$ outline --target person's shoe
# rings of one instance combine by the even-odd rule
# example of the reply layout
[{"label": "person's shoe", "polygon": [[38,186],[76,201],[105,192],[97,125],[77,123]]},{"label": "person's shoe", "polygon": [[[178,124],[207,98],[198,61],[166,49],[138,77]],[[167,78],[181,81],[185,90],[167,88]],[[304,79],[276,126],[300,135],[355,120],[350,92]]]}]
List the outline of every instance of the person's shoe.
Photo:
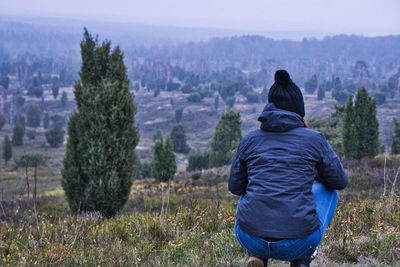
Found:
[{"label": "person's shoe", "polygon": [[249,258],[246,266],[249,267],[266,267],[266,265],[264,265],[264,261],[263,260],[259,258],[254,256],[250,256]]},{"label": "person's shoe", "polygon": [[299,259],[300,260],[295,260],[290,262],[290,266],[293,267],[310,267],[311,260]]}]

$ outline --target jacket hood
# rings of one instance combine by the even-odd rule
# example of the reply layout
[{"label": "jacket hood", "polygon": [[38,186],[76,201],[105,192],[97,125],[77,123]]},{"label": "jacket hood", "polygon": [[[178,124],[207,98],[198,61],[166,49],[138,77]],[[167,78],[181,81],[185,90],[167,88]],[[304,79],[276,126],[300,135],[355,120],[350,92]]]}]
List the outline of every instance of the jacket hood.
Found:
[{"label": "jacket hood", "polygon": [[257,120],[261,122],[260,129],[265,131],[276,132],[285,132],[291,130],[295,128],[304,127],[304,124],[302,120],[301,116],[296,113],[290,111],[279,109],[272,103],[268,103],[264,108]]}]

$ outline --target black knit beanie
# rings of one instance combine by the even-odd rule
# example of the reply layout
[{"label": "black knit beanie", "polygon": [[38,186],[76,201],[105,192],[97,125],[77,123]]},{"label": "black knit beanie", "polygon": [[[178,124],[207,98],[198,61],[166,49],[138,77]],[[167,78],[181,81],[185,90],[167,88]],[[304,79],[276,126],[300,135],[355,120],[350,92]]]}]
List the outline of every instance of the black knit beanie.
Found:
[{"label": "black knit beanie", "polygon": [[305,115],[305,110],[303,96],[300,90],[295,83],[293,83],[290,77],[288,72],[285,70],[278,70],[275,74],[275,83],[271,87],[268,94],[268,103],[274,103],[277,108],[297,113],[302,117],[306,116]]}]

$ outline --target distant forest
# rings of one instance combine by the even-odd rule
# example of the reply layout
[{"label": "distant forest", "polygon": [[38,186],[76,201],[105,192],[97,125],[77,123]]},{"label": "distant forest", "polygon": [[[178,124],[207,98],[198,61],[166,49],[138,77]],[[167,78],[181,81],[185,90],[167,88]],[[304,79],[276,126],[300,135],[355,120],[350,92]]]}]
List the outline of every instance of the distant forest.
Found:
[{"label": "distant forest", "polygon": [[[114,45],[119,44],[124,52],[129,77],[133,88],[140,86],[155,90],[155,94],[161,90],[174,90],[180,88],[188,93],[192,93],[197,90],[185,86],[198,87],[198,85],[212,86],[219,91],[221,84],[240,82],[235,91],[250,91],[239,87],[250,86],[254,88],[270,86],[273,81],[273,73],[280,68],[285,68],[290,72],[294,81],[304,87],[315,81],[327,91],[338,86],[353,94],[356,88],[363,86],[382,94],[394,96],[399,89],[400,65],[400,36],[391,36],[370,38],[366,37],[341,35],[316,39],[304,39],[300,41],[276,40],[255,35],[249,35],[213,38],[206,41],[190,42],[168,42],[165,35],[161,35],[164,39],[157,44],[156,40],[150,38],[146,39],[145,27],[135,26],[130,36],[129,26],[121,25],[121,29],[104,29],[105,35],[99,37],[103,39],[112,36]],[[79,43],[83,29],[77,25],[71,26],[60,23],[50,26],[48,24],[0,21],[0,82],[6,80],[5,75],[13,76],[25,90],[33,83],[33,77],[40,74],[40,78],[49,81],[57,77],[59,86],[71,86],[77,78],[80,64]],[[341,102],[347,98],[343,93],[337,101]]]}]

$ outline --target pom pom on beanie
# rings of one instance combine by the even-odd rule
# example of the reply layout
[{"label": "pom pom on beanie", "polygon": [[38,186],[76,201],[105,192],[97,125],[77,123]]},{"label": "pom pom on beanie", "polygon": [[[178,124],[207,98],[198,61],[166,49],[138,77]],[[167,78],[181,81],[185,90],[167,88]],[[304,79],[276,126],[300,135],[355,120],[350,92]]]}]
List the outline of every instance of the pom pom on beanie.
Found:
[{"label": "pom pom on beanie", "polygon": [[277,108],[297,113],[302,117],[306,116],[305,115],[305,110],[303,96],[300,90],[295,83],[293,83],[288,72],[285,70],[278,70],[275,74],[275,83],[271,87],[268,94],[268,103],[274,103]]},{"label": "pom pom on beanie", "polygon": [[291,81],[291,79],[289,73],[285,70],[277,70],[274,77],[276,83],[280,85],[287,86]]}]

